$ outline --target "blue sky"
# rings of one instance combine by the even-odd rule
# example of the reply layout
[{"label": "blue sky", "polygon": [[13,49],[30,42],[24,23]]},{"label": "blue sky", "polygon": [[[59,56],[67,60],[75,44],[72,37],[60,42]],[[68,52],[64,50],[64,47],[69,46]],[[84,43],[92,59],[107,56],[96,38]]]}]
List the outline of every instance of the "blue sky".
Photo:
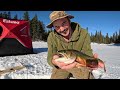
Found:
[{"label": "blue sky", "polygon": [[[93,34],[97,31],[95,30],[99,31],[101,30],[104,36],[105,35],[106,35],[107,32],[110,36],[111,35],[115,32],[117,31],[117,33],[120,29],[120,11],[65,11],[69,14],[74,16],[76,18],[72,19],[71,20],[71,21],[79,23],[81,27],[86,28],[87,26],[90,34],[92,32]],[[30,19],[34,17],[35,14],[37,14],[39,20],[43,22],[45,25],[49,24],[50,20],[49,19],[49,14],[53,11],[29,11]],[[22,18],[23,17],[23,13],[26,11],[10,11],[12,16],[13,17],[16,13],[18,16],[18,18]],[[0,12],[4,12],[5,11],[0,11]]]}]

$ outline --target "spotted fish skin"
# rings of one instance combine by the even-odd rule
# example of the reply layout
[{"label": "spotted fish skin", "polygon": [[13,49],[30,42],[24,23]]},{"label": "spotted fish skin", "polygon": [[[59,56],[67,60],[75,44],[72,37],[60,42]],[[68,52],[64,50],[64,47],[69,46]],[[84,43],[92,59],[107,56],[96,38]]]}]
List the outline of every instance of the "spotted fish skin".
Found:
[{"label": "spotted fish skin", "polygon": [[[104,63],[101,59],[92,57],[81,52],[76,50],[68,49],[70,50],[61,50],[57,52],[58,56],[60,56],[59,59],[60,61],[60,59],[65,60],[74,60],[72,61],[76,60],[74,61],[78,62],[77,67],[82,66],[93,68],[98,68],[98,63],[100,62],[104,64]],[[106,72],[105,66],[104,68],[105,72]]]}]

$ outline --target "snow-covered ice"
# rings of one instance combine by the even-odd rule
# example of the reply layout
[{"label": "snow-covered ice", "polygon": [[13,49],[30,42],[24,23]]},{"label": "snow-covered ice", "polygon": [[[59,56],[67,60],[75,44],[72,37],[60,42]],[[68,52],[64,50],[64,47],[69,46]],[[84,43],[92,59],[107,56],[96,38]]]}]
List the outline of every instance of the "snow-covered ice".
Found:
[{"label": "snow-covered ice", "polygon": [[[47,42],[39,41],[37,42],[33,42],[33,49],[36,54],[20,55],[14,56],[10,56],[0,57],[0,70],[3,70],[12,67],[20,65],[25,65],[26,67],[26,68],[19,70],[14,71],[16,72],[7,73],[3,75],[0,76],[1,79],[50,79],[50,78],[52,67],[49,66],[47,62]],[[119,56],[120,51],[120,47],[119,45],[109,44],[108,45],[104,44],[91,43],[91,46],[93,50],[93,53],[98,53],[100,59],[101,59],[106,62],[105,63],[107,72],[105,73],[101,73],[101,79],[120,79],[120,54]],[[98,71],[94,71],[96,79],[99,78],[100,73]]]},{"label": "snow-covered ice", "polygon": [[92,43],[91,46],[93,50],[94,53],[98,53],[100,59],[101,59],[105,62],[107,73],[106,71],[106,75],[105,73],[102,78],[105,79],[119,79],[120,77],[120,44],[107,44],[109,45],[105,44],[102,44]]}]

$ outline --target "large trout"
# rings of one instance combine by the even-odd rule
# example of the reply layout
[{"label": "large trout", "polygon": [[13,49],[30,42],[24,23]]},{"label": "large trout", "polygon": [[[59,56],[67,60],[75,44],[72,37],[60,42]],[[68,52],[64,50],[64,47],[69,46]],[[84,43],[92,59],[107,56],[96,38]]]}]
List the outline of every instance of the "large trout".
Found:
[{"label": "large trout", "polygon": [[59,58],[55,59],[56,61],[63,62],[69,64],[74,62],[75,61],[79,63],[75,66],[77,67],[84,66],[85,67],[94,68],[98,68],[98,66],[99,68],[98,63],[102,63],[104,66],[104,70],[106,73],[105,65],[103,61],[101,59],[92,57],[85,54],[79,51],[75,50],[61,50],[59,51],[55,54],[59,56]]}]

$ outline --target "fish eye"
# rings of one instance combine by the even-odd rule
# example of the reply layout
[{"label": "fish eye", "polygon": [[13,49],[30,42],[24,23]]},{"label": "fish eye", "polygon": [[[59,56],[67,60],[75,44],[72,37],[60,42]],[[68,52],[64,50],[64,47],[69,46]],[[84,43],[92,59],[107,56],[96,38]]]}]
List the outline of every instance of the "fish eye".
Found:
[{"label": "fish eye", "polygon": [[64,56],[62,54],[58,54],[58,55],[60,58]]}]

